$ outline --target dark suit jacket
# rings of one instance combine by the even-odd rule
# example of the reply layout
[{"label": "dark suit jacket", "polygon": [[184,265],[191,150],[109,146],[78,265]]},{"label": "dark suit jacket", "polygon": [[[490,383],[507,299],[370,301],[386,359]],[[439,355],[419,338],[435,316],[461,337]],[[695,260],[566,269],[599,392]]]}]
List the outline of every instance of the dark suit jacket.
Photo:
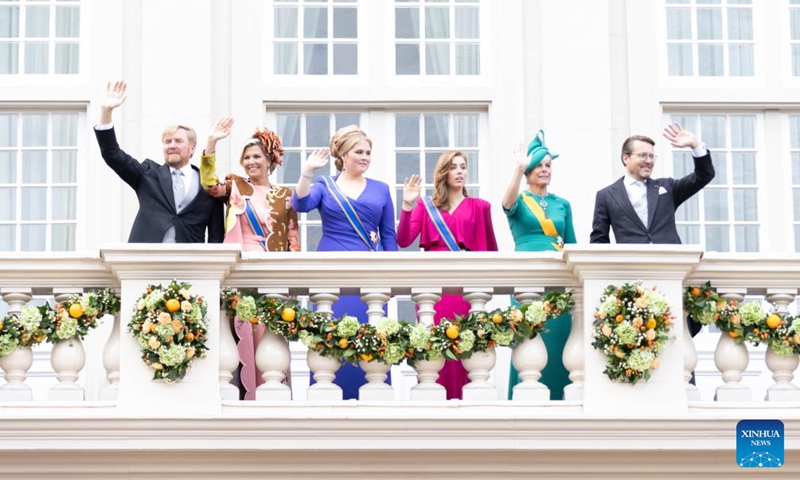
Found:
[{"label": "dark suit jacket", "polygon": [[645,227],[631,204],[622,178],[598,192],[596,197],[592,231],[589,243],[609,243],[609,228],[613,229],[617,244],[681,244],[675,222],[675,211],[680,205],[707,185],[716,176],[709,152],[705,156],[694,158],[695,171],[680,179],[667,178],[651,179],[647,180],[648,227]]},{"label": "dark suit jacket", "polygon": [[[133,188],[137,195],[139,203],[139,209],[128,240],[129,243],[161,243],[166,232],[170,226],[175,226],[176,243],[204,243],[206,239],[206,230],[208,230],[208,243],[221,243],[224,238],[224,208],[223,203],[213,198],[201,189],[193,200],[179,214],[175,209],[170,168],[165,164],[159,164],[149,159],[140,162],[121,150],[117,142],[114,129],[95,131],[103,159],[118,175],[124,181]],[[193,170],[198,170],[197,166],[192,166]]]}]

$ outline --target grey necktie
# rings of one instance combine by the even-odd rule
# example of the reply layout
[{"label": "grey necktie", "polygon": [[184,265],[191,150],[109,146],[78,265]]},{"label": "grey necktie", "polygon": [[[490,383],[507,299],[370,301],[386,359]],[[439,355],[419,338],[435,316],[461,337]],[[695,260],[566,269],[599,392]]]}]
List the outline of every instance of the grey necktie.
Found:
[{"label": "grey necktie", "polygon": [[172,172],[173,178],[173,190],[176,210],[180,210],[181,203],[184,198],[186,193],[185,191],[184,176],[183,172],[179,170],[176,170]]}]

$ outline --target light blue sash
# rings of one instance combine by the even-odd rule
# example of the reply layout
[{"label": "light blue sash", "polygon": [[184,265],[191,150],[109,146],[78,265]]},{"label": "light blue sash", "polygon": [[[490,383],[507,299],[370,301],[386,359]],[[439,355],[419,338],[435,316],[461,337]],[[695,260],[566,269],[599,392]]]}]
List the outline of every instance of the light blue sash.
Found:
[{"label": "light blue sash", "polygon": [[250,226],[252,230],[255,235],[261,238],[258,242],[266,252],[267,251],[266,240],[266,233],[263,228],[261,223],[249,199],[247,199],[244,212]]},{"label": "light blue sash", "polygon": [[433,223],[441,237],[450,251],[459,251],[461,250],[454,237],[454,236],[442,217],[441,211],[434,206],[431,197],[425,196],[422,199],[426,210]]},{"label": "light blue sash", "polygon": [[376,236],[376,241],[373,242],[370,236],[367,232],[356,211],[350,203],[347,197],[339,189],[334,180],[330,177],[324,175],[323,179],[329,191],[340,207],[342,211],[356,233],[371,251],[382,251],[383,249],[379,236],[375,232],[371,232]]}]

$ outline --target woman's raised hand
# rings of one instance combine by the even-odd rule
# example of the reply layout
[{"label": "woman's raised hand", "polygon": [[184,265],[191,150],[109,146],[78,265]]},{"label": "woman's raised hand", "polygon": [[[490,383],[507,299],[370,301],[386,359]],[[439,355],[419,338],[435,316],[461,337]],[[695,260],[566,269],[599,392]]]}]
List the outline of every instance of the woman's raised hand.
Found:
[{"label": "woman's raised hand", "polygon": [[512,150],[512,158],[514,159],[515,165],[520,171],[524,171],[527,167],[529,163],[529,160],[526,154],[526,149],[524,143],[518,143]]},{"label": "woman's raised hand", "polygon": [[225,138],[230,135],[232,126],[234,122],[234,118],[227,116],[222,116],[212,128],[211,132],[209,135],[209,140],[212,139],[218,141]]},{"label": "woman's raised hand", "polygon": [[316,170],[323,167],[328,164],[330,157],[330,150],[327,148],[320,148],[314,150],[306,159],[304,171],[310,171]]},{"label": "woman's raised hand", "polygon": [[408,206],[412,210],[420,195],[421,185],[421,179],[419,175],[414,174],[410,178],[405,178],[403,190],[403,200],[404,206]]}]

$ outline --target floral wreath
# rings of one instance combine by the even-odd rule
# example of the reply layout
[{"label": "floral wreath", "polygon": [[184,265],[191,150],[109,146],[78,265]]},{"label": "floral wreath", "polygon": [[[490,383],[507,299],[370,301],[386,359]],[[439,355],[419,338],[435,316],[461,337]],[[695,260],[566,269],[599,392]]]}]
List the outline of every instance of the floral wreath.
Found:
[{"label": "floral wreath", "polygon": [[48,307],[35,307],[26,305],[22,307],[20,314],[11,314],[0,321],[0,358],[12,353],[17,347],[29,347],[40,343],[46,339],[46,333],[42,330],[43,313],[46,314]]},{"label": "floral wreath", "polygon": [[132,317],[128,325],[128,330],[140,345],[144,363],[155,370],[153,379],[163,379],[167,384],[172,384],[184,378],[194,358],[205,356],[208,350],[205,341],[208,333],[205,319],[207,307],[202,297],[190,295],[191,284],[172,281],[166,288],[161,285],[149,285],[143,295],[138,298],[135,304]]},{"label": "floral wreath", "polygon": [[655,289],[645,289],[639,281],[618,286],[610,285],[604,291],[594,316],[593,329],[594,340],[592,346],[606,355],[606,366],[604,373],[613,381],[635,384],[642,379],[648,382],[652,371],[660,365],[659,354],[664,348],[668,339],[673,319],[666,297]]},{"label": "floral wreath", "polygon": [[789,316],[778,312],[774,305],[765,310],[761,302],[751,301],[740,303],[735,300],[728,301],[720,296],[708,281],[701,285],[687,287],[684,299],[684,309],[693,320],[704,325],[713,324],[722,331],[727,333],[738,345],[747,342],[754,345],[765,343],[779,356],[786,357],[800,352],[800,317]]},{"label": "floral wreath", "polygon": [[524,306],[471,314],[453,319],[443,318],[439,325],[428,325],[383,317],[376,325],[359,323],[357,318],[346,315],[338,319],[302,308],[295,299],[283,300],[261,297],[255,292],[226,287],[221,290],[220,300],[230,319],[238,318],[240,322],[261,323],[271,331],[284,337],[288,341],[299,341],[309,348],[324,356],[340,358],[349,363],[377,361],[391,365],[400,364],[405,358],[412,367],[419,361],[436,361],[443,357],[453,360],[468,358],[474,353],[484,351],[496,345],[514,347],[518,342],[533,338],[544,329],[546,321],[571,310],[573,304],[570,292],[548,293],[543,299]]},{"label": "floral wreath", "polygon": [[53,343],[63,339],[78,338],[83,340],[90,330],[98,326],[97,319],[107,314],[115,315],[120,309],[120,298],[109,289],[70,295],[65,302],[56,304],[54,309],[46,307],[47,312],[43,312],[43,317],[41,326],[48,342]]}]

